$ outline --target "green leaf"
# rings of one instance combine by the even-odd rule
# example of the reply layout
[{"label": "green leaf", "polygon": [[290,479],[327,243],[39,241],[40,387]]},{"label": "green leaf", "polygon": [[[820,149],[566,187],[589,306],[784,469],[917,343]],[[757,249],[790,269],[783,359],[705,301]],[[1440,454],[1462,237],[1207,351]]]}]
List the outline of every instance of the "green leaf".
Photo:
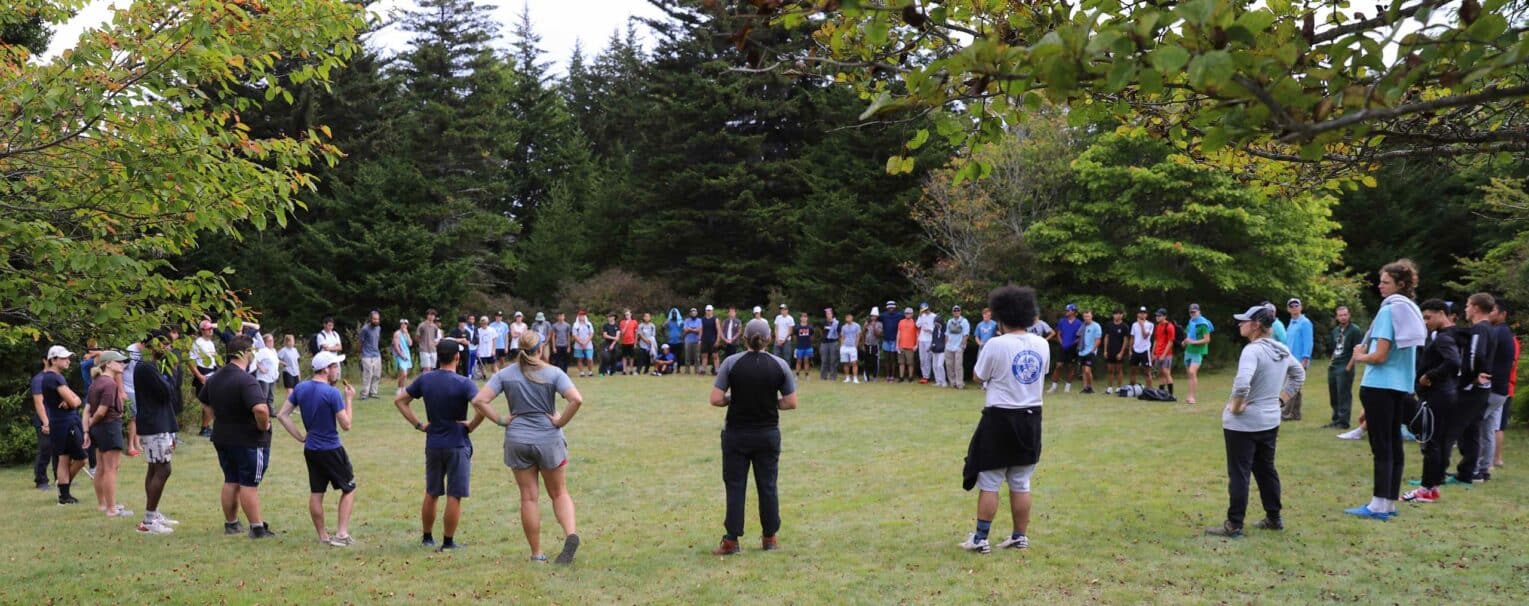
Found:
[{"label": "green leaf", "polygon": [[1217,126],[1206,130],[1201,142],[1202,151],[1207,152],[1217,151],[1226,145],[1229,136],[1223,127]]},{"label": "green leaf", "polygon": [[1225,51],[1211,51],[1193,59],[1190,63],[1188,72],[1190,85],[1198,89],[1215,89],[1224,86],[1230,79],[1235,71],[1235,67],[1230,54]]},{"label": "green leaf", "polygon": [[1507,30],[1508,26],[1506,18],[1500,14],[1484,14],[1471,24],[1467,31],[1468,36],[1474,40],[1484,42],[1493,41]]},{"label": "green leaf", "polygon": [[1131,81],[1136,74],[1137,68],[1134,62],[1126,60],[1120,60],[1115,62],[1108,74],[1106,84],[1106,89],[1112,92],[1117,92],[1124,89]]},{"label": "green leaf", "polygon": [[920,129],[910,141],[906,145],[909,150],[916,150],[923,146],[930,137],[930,133],[928,129]]},{"label": "green leaf", "polygon": [[1215,0],[1189,0],[1174,10],[1180,17],[1188,21],[1197,25],[1204,25],[1211,18],[1214,13],[1215,7]]},{"label": "green leaf", "polygon": [[1188,51],[1180,46],[1172,45],[1162,45],[1152,51],[1150,59],[1155,69],[1165,74],[1177,72],[1189,61],[1190,56]]},{"label": "green leaf", "polygon": [[1254,10],[1245,13],[1237,18],[1236,24],[1246,29],[1253,34],[1261,33],[1276,21],[1274,14],[1266,10]]}]

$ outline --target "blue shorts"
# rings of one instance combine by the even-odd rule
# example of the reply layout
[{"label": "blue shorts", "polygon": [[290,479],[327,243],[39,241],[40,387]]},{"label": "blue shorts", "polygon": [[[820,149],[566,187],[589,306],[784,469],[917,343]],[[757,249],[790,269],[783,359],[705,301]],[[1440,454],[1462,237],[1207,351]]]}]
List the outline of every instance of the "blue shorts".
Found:
[{"label": "blue shorts", "polygon": [[574,359],[583,359],[592,360],[594,359],[593,352],[593,348],[574,348],[573,355]]},{"label": "blue shorts", "polygon": [[472,447],[470,445],[457,448],[427,448],[425,452],[426,467],[425,480],[426,485],[425,490],[427,495],[438,497],[443,495],[455,498],[467,498],[469,494]]},{"label": "blue shorts", "polygon": [[884,352],[893,353],[897,352],[896,344],[894,340],[886,340],[882,342],[881,349]]},{"label": "blue shorts", "polygon": [[219,463],[223,473],[225,484],[237,484],[244,487],[258,487],[263,478],[268,462],[269,451],[260,447],[247,447],[215,446]]},{"label": "blue shorts", "polygon": [[1190,353],[1186,352],[1183,355],[1185,366],[1198,365],[1202,363],[1203,361],[1204,354]]},{"label": "blue shorts", "polygon": [[73,460],[87,460],[87,454],[83,446],[83,442],[85,435],[81,418],[77,415],[66,415],[54,418],[50,416],[49,423],[49,440],[53,457],[67,457]]},{"label": "blue shorts", "polygon": [[794,350],[795,354],[795,358],[802,359],[800,358],[805,358],[809,359],[813,357],[813,348],[797,348]]}]

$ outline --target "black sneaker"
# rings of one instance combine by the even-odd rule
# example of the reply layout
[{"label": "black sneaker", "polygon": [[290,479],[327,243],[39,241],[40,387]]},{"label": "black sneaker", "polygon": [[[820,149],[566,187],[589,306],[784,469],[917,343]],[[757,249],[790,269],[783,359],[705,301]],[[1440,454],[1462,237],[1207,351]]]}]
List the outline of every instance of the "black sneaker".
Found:
[{"label": "black sneaker", "polygon": [[1244,536],[1242,527],[1229,522],[1225,522],[1220,526],[1208,528],[1204,531],[1206,535],[1227,538],[1241,538]]},{"label": "black sneaker", "polygon": [[225,535],[238,535],[244,533],[245,529],[242,522],[236,521],[234,522],[224,524]]},{"label": "black sneaker", "polygon": [[580,537],[576,534],[571,534],[566,537],[563,549],[554,561],[556,564],[572,564],[575,554],[580,545]]},{"label": "black sneaker", "polygon": [[36,489],[40,491],[48,491],[52,489],[52,485],[47,482],[36,483]]},{"label": "black sneaker", "polygon": [[1091,394],[1095,393],[1093,389],[1090,387],[1085,387],[1081,392],[1081,393],[1086,394]]},{"label": "black sneaker", "polygon": [[1271,518],[1267,517],[1254,523],[1255,528],[1266,530],[1273,530],[1275,531],[1284,530],[1284,526],[1282,520],[1278,518]]},{"label": "black sneaker", "polygon": [[438,553],[442,553],[450,551],[459,550],[465,548],[465,544],[456,542],[449,544],[443,544],[436,550]]},{"label": "black sneaker", "polygon": [[275,536],[277,533],[269,528],[268,524],[264,524],[257,525],[251,525],[249,528],[249,535],[250,539],[261,539]]},{"label": "black sneaker", "polygon": [[425,538],[427,539],[422,539],[421,544],[422,547],[426,547],[433,548],[437,545],[436,541],[432,538]]},{"label": "black sneaker", "polygon": [[62,506],[78,504],[79,500],[71,496],[58,496],[58,504]]},{"label": "black sneaker", "polygon": [[211,438],[212,434],[211,429],[207,427],[203,427],[197,435],[200,437]]}]

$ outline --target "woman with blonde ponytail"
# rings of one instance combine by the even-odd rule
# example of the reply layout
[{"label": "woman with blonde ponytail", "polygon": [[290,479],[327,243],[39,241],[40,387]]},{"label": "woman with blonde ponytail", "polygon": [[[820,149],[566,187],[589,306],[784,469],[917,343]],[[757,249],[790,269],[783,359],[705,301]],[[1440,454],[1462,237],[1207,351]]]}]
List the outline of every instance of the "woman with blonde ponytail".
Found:
[{"label": "woman with blonde ponytail", "polygon": [[[573,501],[566,488],[567,444],[562,430],[572,419],[583,403],[582,396],[565,372],[542,359],[542,337],[534,331],[525,331],[518,339],[518,350],[510,365],[496,373],[487,381],[473,401],[474,409],[505,428],[504,462],[512,470],[519,490],[521,523],[530,547],[532,561],[543,562],[548,560],[541,550],[538,478],[544,485],[552,502],[555,516],[567,537],[556,563],[570,564],[579,546]],[[501,417],[491,402],[501,393],[505,394],[509,412]],[[560,394],[568,404],[560,413],[556,408],[555,397]]]}]

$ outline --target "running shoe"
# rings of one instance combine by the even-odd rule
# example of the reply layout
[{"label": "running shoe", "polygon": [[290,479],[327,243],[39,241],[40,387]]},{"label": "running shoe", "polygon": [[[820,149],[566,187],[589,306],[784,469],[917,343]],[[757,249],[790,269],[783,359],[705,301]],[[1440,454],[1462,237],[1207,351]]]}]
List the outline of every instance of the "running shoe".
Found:
[{"label": "running shoe", "polygon": [[1235,525],[1228,521],[1219,526],[1207,528],[1204,531],[1206,535],[1234,539],[1244,537],[1243,528],[1239,525]]},{"label": "running shoe", "polygon": [[163,525],[172,527],[180,524],[180,522],[167,517],[162,513],[156,512],[151,514],[157,522]]},{"label": "running shoe", "polygon": [[1028,537],[1025,535],[1011,536],[998,544],[998,548],[1002,549],[1026,550],[1029,546]]},{"label": "running shoe", "polygon": [[164,535],[173,533],[173,529],[161,523],[157,520],[151,520],[146,522],[140,522],[137,527],[137,532],[141,534],[145,534]]},{"label": "running shoe", "polygon": [[740,553],[741,549],[737,540],[732,539],[728,539],[724,537],[718,546],[711,551],[711,555],[722,556],[735,555]]},{"label": "running shoe", "polygon": [[985,538],[978,541],[975,537],[975,533],[971,533],[964,542],[958,546],[964,550],[970,551],[982,554],[988,554],[992,551],[989,541]]},{"label": "running shoe", "polygon": [[777,537],[769,536],[765,537],[762,537],[761,546],[763,551],[774,551],[780,549],[780,545]]},{"label": "running shoe", "polygon": [[1344,440],[1359,440],[1364,438],[1365,430],[1361,428],[1355,428],[1337,435],[1338,438]]},{"label": "running shoe", "polygon": [[1344,510],[1344,513],[1355,516],[1365,518],[1381,521],[1389,521],[1394,514],[1390,514],[1382,512],[1376,512],[1369,509],[1367,504],[1357,507]]},{"label": "running shoe", "polygon": [[571,564],[580,545],[580,537],[576,534],[570,534],[565,538],[565,542],[563,548],[560,553],[553,563],[566,565]]},{"label": "running shoe", "polygon": [[1271,518],[1267,517],[1254,523],[1254,527],[1264,530],[1272,530],[1277,531],[1284,530],[1284,526],[1282,520],[1278,518]]},{"label": "running shoe", "polygon": [[1441,497],[1437,489],[1419,488],[1407,492],[1402,495],[1402,500],[1409,502],[1422,503],[1436,503]]},{"label": "running shoe", "polygon": [[336,547],[349,547],[354,545],[354,539],[347,535],[335,535],[329,538],[328,545]]},{"label": "running shoe", "polygon": [[129,517],[135,515],[132,511],[119,504],[114,508],[106,512],[106,517]]},{"label": "running shoe", "polygon": [[245,529],[241,521],[236,521],[231,523],[225,523],[224,526],[225,535],[235,535],[244,534]]},{"label": "running shoe", "polygon": [[58,504],[62,506],[67,505],[71,505],[78,504],[79,500],[71,496],[60,496],[58,499]]}]

